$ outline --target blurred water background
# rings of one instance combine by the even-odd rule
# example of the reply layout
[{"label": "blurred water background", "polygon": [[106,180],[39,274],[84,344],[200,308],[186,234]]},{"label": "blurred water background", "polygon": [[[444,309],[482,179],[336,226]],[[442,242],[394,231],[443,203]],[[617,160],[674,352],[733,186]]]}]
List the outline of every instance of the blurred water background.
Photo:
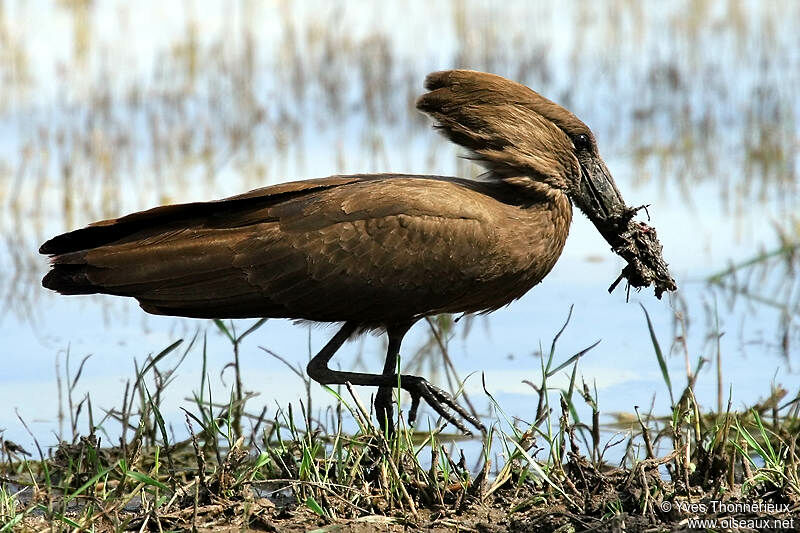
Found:
[{"label": "blurred water background", "polygon": [[[162,203],[211,199],[282,181],[356,172],[399,172],[475,176],[481,171],[433,132],[414,104],[427,72],[458,67],[494,72],[526,84],[572,110],[594,130],[603,155],[629,205],[646,204],[681,291],[659,302],[650,291],[606,293],[622,266],[593,227],[578,213],[562,258],[546,280],[518,302],[485,318],[459,322],[445,332],[448,352],[479,411],[490,412],[479,374],[508,416],[530,421],[536,409],[535,391],[522,380],[540,382],[541,358],[574,303],[572,320],[557,344],[557,362],[602,338],[580,363],[578,377],[596,391],[606,424],[637,406],[665,415],[670,404],[640,303],[649,311],[678,393],[700,358],[706,359],[695,389],[700,403],[712,409],[731,400],[736,409],[759,401],[782,387],[797,395],[800,312],[798,186],[800,127],[800,4],[792,1],[562,2],[415,1],[398,3],[330,2],[6,0],[0,4],[0,435],[31,449],[33,439],[20,422],[20,416],[44,445],[72,438],[69,397],[77,404],[89,394],[95,419],[119,402],[138,365],[179,338],[199,338],[163,395],[162,411],[176,433],[185,434],[180,409],[202,381],[202,337],[208,339],[206,370],[213,396],[227,400],[233,383],[230,343],[212,322],[145,315],[133,301],[109,297],[61,297],[39,286],[48,263],[36,250],[50,235]],[[245,390],[259,393],[247,409],[271,418],[277,409],[306,396],[300,379],[260,346],[302,366],[334,331],[271,320],[241,343],[240,358]],[[446,383],[441,353],[424,321],[413,328],[404,345],[407,368]],[[342,368],[381,369],[385,339],[368,336],[347,346],[335,359]],[[320,419],[333,398],[315,384],[311,394]],[[101,429],[113,444],[120,431],[109,419]],[[74,424],[88,433],[85,407]],[[564,370],[551,384],[564,387],[570,375]],[[234,326],[241,332],[255,321],[241,321]]]}]

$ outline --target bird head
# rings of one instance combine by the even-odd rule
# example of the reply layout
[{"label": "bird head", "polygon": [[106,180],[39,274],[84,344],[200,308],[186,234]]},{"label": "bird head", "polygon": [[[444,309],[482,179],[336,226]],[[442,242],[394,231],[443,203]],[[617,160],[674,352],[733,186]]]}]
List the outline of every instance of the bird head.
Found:
[{"label": "bird head", "polygon": [[416,107],[436,120],[436,128],[451,140],[469,150],[469,156],[488,169],[490,177],[510,182],[547,195],[560,191],[566,194],[592,221],[623,213],[627,209],[610,173],[599,154],[594,135],[588,127],[571,112],[525,86],[496,75],[466,70],[434,72],[426,78],[425,87],[430,91],[418,99]]},{"label": "bird head", "polygon": [[615,252],[629,263],[611,289],[624,277],[636,288],[654,284],[658,298],[665,291],[675,290],[676,286],[661,255],[661,247],[652,228],[632,219],[638,209],[627,207],[606,165],[600,156],[594,135],[588,127],[571,112],[525,86],[496,75],[466,70],[453,70],[432,73],[426,78],[425,85],[429,92],[417,99],[417,108],[431,116],[436,122],[435,127],[452,141],[468,149],[471,158],[487,168],[489,177],[525,189],[525,195],[544,198],[565,193],[593,223]]}]

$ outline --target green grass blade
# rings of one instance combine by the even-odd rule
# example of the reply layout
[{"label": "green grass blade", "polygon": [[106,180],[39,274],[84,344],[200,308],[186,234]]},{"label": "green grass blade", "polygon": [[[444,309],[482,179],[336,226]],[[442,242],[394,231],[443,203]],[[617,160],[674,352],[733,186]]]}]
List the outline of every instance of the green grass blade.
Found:
[{"label": "green grass blade", "polygon": [[510,442],[516,447],[521,456],[525,458],[525,459],[538,476],[570,502],[574,505],[574,503],[564,491],[559,486],[555,484],[536,461],[515,441],[511,440]]},{"label": "green grass blade", "polygon": [[555,368],[547,372],[547,377],[551,377],[558,372],[572,364],[577,362],[581,357],[594,348],[602,341],[600,339],[594,343],[586,348],[582,350],[570,357],[562,363]]},{"label": "green grass blade", "polygon": [[153,478],[143,473],[129,470],[124,474],[127,476],[138,482],[144,483],[147,485],[153,486],[163,490],[169,490],[168,486]]},{"label": "green grass blade", "polygon": [[158,408],[154,402],[146,386],[144,388],[156,419],[157,424],[161,433],[164,445],[167,449],[169,447],[169,443],[168,436],[164,420]]},{"label": "green grass blade", "polygon": [[310,496],[306,499],[305,504],[306,506],[321,517],[323,518],[327,518],[325,513],[321,506],[317,502],[313,497]]},{"label": "green grass blade", "polygon": [[[54,513],[53,516],[57,519],[72,527],[76,530],[85,530],[81,525],[60,513]],[[39,504],[38,503],[37,508],[45,513],[50,512],[46,505]]]},{"label": "green grass blade", "polygon": [[145,366],[140,372],[140,376],[144,376],[151,368],[167,355],[173,351],[179,346],[183,343],[183,339],[179,339],[171,344],[165,348],[149,361]]},{"label": "green grass blade", "polygon": [[675,405],[671,382],[668,369],[664,355],[657,339],[651,319],[645,307],[640,302],[640,305],[645,315],[651,340],[661,370],[662,376],[668,388],[671,404],[671,405]]},{"label": "green grass blade", "polygon": [[227,336],[231,343],[235,343],[236,339],[232,333],[223,322],[222,320],[218,319],[213,319],[214,324],[219,328],[221,332]]},{"label": "green grass blade", "polygon": [[65,505],[74,499],[88,488],[96,484],[99,479],[103,477],[117,465],[113,465],[115,466],[108,467],[102,470],[93,476],[76,490],[70,494],[65,497],[64,501]]},{"label": "green grass blade", "polygon": [[238,342],[240,342],[247,336],[253,332],[259,329],[263,324],[267,322],[268,318],[262,318],[255,323],[238,337]]},{"label": "green grass blade", "polygon": [[0,533],[7,531],[12,531],[14,526],[18,524],[24,517],[26,513],[20,513],[15,515],[12,519],[0,528]]}]

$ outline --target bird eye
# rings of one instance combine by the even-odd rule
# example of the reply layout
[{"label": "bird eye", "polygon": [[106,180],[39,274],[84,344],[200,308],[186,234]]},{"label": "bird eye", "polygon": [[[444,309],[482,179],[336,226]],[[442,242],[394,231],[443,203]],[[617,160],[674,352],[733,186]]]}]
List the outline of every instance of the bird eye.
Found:
[{"label": "bird eye", "polygon": [[586,134],[579,134],[572,138],[575,147],[578,151],[591,150],[591,141],[590,137]]}]

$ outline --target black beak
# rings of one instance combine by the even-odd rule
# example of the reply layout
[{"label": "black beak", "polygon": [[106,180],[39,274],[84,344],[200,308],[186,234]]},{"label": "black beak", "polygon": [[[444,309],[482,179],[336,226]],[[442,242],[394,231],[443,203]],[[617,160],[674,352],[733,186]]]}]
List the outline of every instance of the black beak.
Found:
[{"label": "black beak", "polygon": [[580,185],[571,195],[573,201],[592,222],[604,238],[611,246],[613,251],[627,261],[627,265],[609,289],[610,293],[623,278],[627,278],[629,284],[637,288],[646,287],[654,283],[656,296],[660,298],[663,292],[676,290],[676,285],[669,273],[667,265],[662,256],[662,247],[658,240],[654,229],[644,223],[632,220],[634,216],[641,208],[631,208],[626,205],[608,169],[602,159],[596,155],[585,155],[580,159],[581,173]]},{"label": "black beak", "polygon": [[627,207],[610,173],[603,160],[598,156],[590,156],[581,161],[581,178],[579,188],[572,196],[575,203],[598,228],[607,240],[609,239],[604,232],[604,228],[618,219],[629,218],[636,212]]}]

